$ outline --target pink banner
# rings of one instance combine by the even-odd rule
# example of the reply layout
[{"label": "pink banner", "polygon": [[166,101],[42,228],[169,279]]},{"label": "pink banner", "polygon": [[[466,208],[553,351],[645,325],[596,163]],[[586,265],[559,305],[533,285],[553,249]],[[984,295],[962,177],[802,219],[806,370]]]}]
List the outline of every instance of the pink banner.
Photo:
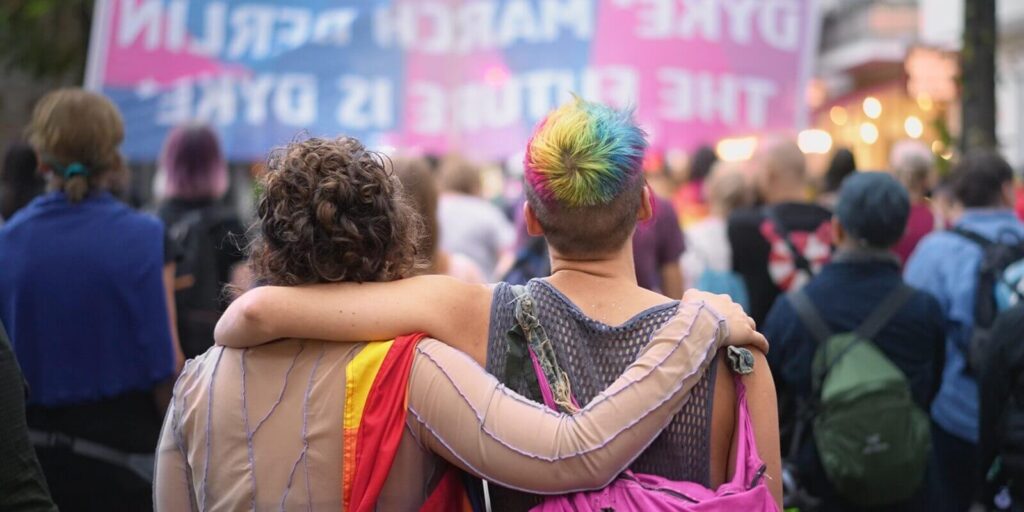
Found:
[{"label": "pink banner", "polygon": [[269,149],[302,133],[327,136],[353,135],[374,146],[395,146],[430,153],[458,150],[477,157],[502,158],[521,152],[532,127],[546,112],[575,95],[635,109],[655,148],[685,150],[726,137],[799,129],[806,123],[805,90],[817,44],[818,17],[814,0],[380,0],[376,1],[304,0],[284,3],[250,0],[98,0],[87,80],[90,87],[110,95],[124,112],[128,125],[127,154],[136,159],[153,159],[169,126],[199,120],[217,126],[233,159],[259,158]]}]

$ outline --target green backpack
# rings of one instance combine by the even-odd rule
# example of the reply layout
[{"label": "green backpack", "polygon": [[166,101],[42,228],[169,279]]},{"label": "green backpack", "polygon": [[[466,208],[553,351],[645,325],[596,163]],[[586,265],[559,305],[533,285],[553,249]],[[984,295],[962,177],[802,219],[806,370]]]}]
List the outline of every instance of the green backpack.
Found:
[{"label": "green backpack", "polygon": [[[930,424],[928,416],[913,400],[906,376],[885,355],[872,340],[915,291],[903,284],[882,301],[855,332],[833,334],[807,295],[801,290],[787,295],[805,326],[818,342],[812,365],[812,398],[801,421],[813,423],[813,436],[826,476],[842,497],[862,506],[891,504],[911,498],[923,483],[930,444]],[[806,430],[798,424],[797,431]]]}]

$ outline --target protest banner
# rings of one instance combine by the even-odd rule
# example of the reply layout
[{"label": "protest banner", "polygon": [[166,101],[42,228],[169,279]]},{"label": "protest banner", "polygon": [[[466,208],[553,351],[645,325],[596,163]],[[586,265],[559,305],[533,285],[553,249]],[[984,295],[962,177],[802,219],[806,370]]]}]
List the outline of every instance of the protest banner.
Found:
[{"label": "protest banner", "polygon": [[575,95],[632,108],[658,150],[687,149],[728,136],[798,129],[806,123],[805,90],[817,44],[816,0],[294,0],[287,2],[248,0],[97,0],[85,86],[110,96],[123,112],[128,129],[124,150],[132,160],[154,160],[169,128],[187,122],[207,122],[218,129],[231,160],[259,159],[271,148],[305,134],[319,136],[354,135],[373,147],[394,146],[430,154],[456,150],[481,158],[503,158],[521,151],[535,124],[547,111]]}]

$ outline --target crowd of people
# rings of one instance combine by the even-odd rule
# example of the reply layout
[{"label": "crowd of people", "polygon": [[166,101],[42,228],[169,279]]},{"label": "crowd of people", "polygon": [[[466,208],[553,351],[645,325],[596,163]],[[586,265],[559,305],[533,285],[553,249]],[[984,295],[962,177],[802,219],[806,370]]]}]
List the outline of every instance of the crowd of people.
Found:
[{"label": "crowd of people", "polygon": [[525,147],[521,199],[508,204],[485,198],[480,166],[467,157],[377,153],[353,138],[304,138],[273,150],[255,187],[255,218],[250,223],[227,198],[232,176],[215,130],[198,124],[171,129],[157,162],[154,203],[141,212],[119,198],[132,176],[118,149],[125,136],[121,115],[108,99],[76,88],[46,95],[35,108],[24,142],[8,146],[0,179],[0,509],[23,510],[373,510],[677,509],[699,503],[708,510],[1024,510],[1024,285],[1024,226],[1015,210],[1015,173],[995,151],[968,151],[942,176],[929,149],[909,140],[893,147],[889,169],[858,169],[852,152],[840,148],[819,178],[791,138],[766,138],[747,162],[721,162],[709,146],[695,151],[682,175],[647,147],[645,135],[628,113],[576,98],[549,113]]}]

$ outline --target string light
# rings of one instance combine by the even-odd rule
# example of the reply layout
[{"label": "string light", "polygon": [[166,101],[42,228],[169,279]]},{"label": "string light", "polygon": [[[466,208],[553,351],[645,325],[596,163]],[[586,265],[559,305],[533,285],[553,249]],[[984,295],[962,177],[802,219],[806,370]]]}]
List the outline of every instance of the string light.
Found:
[{"label": "string light", "polygon": [[911,115],[905,119],[904,127],[907,135],[914,139],[918,139],[922,136],[924,127],[921,119],[916,116]]},{"label": "string light", "polygon": [[831,148],[833,143],[831,135],[825,131],[817,129],[802,130],[798,135],[798,145],[801,151],[807,154],[823,154],[828,153]]},{"label": "string light", "polygon": [[864,99],[862,106],[864,112],[869,118],[878,119],[882,113],[882,104],[878,99],[872,96],[870,96]]},{"label": "string light", "polygon": [[752,157],[757,146],[758,139],[752,136],[750,137],[730,138],[722,139],[716,146],[716,153],[721,160],[728,162],[738,162],[748,160]]},{"label": "string light", "polygon": [[847,111],[844,107],[840,106],[834,106],[830,109],[829,114],[830,120],[835,124],[840,126],[845,125],[848,119],[848,115]]},{"label": "string light", "polygon": [[869,145],[874,144],[878,140],[879,132],[877,128],[873,123],[866,122],[861,124],[859,129],[861,140]]}]

